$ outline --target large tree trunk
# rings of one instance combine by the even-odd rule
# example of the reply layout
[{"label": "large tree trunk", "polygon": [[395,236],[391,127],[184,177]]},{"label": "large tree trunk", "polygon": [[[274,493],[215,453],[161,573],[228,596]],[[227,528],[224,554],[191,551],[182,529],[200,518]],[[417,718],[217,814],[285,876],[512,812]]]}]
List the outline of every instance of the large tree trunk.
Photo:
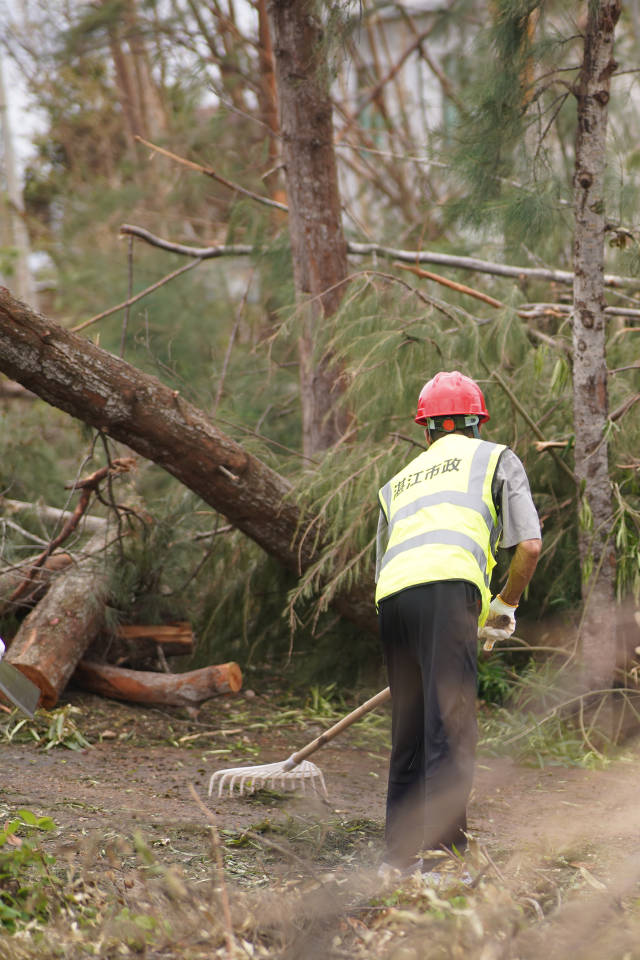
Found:
[{"label": "large tree trunk", "polygon": [[317,330],[335,313],[343,297],[347,272],[346,244],[342,228],[341,211],[333,137],[332,106],[329,90],[329,66],[326,54],[326,41],[317,0],[272,0],[269,10],[272,19],[283,160],[285,166],[294,279],[300,306],[301,331],[299,341],[301,404],[304,454],[309,457],[335,444],[346,431],[347,417],[340,405],[344,382],[339,366],[329,352],[316,357]]},{"label": "large tree trunk", "polygon": [[[14,298],[6,288],[0,286],[0,370],[29,389],[50,404],[103,431],[150,460],[156,462],[215,509],[297,576],[318,557],[310,538],[300,536],[305,527],[286,480],[216,428],[199,409],[187,402],[174,390],[36,312]],[[376,622],[370,585],[363,585],[337,597],[332,605],[342,614],[363,629],[376,631]]]},{"label": "large tree trunk", "polygon": [[616,659],[616,642],[613,617],[615,569],[615,553],[611,535],[613,514],[606,434],[608,419],[607,370],[605,352],[604,250],[605,232],[604,181],[606,162],[606,141],[610,79],[617,66],[613,58],[614,31],[621,9],[620,0],[602,0],[598,3],[589,3],[582,68],[575,88],[578,116],[574,184],[575,229],[574,242],[573,379],[575,442],[575,472],[580,481],[579,553],[583,574],[584,613],[582,635],[582,657],[586,682],[590,688],[609,688],[612,684]]}]

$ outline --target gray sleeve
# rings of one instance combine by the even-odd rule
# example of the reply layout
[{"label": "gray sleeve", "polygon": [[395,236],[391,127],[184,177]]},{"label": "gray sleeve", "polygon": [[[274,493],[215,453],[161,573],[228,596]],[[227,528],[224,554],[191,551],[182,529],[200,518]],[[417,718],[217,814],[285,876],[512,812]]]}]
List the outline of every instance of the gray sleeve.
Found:
[{"label": "gray sleeve", "polygon": [[377,583],[379,578],[383,556],[386,549],[388,537],[388,524],[384,512],[380,509],[379,514],[376,541],[376,559],[375,582]]},{"label": "gray sleeve", "polygon": [[524,540],[540,538],[541,534],[539,518],[531,494],[528,480],[523,464],[514,452],[508,448],[503,453],[498,464],[495,477],[502,524],[502,536],[500,544],[503,548],[513,547]]}]

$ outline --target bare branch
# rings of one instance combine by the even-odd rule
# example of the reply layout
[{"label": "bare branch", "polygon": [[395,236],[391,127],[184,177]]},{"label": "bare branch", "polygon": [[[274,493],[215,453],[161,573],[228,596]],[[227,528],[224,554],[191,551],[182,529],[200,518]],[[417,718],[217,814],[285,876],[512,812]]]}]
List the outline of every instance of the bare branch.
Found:
[{"label": "bare branch", "polygon": [[201,261],[201,257],[193,262],[186,265],[167,275],[160,280],[145,289],[133,297],[71,328],[71,332],[77,332],[109,316],[118,311],[131,305],[178,276],[198,266]]},{"label": "bare branch", "polygon": [[[573,273],[545,268],[530,268],[496,263],[469,257],[422,250],[406,250],[388,247],[375,243],[361,243],[347,240],[347,253],[356,256],[376,255],[411,264],[430,263],[492,275],[524,279],[536,279],[570,285],[573,281]],[[250,245],[218,245],[207,247],[192,247],[163,239],[138,226],[123,223],[119,231],[124,235],[134,235],[152,245],[170,252],[201,259],[208,259],[226,256],[248,256],[258,252],[260,248]],[[605,285],[616,288],[640,287],[640,278],[606,274]],[[610,315],[640,317],[640,310],[617,307],[606,307],[605,312]],[[535,306],[569,313],[571,309],[570,305],[554,304],[541,304]]]},{"label": "bare branch", "polygon": [[136,140],[156,152],[186,167],[211,178],[235,192],[239,193],[267,206],[287,212],[288,208],[285,204],[257,194],[219,175],[211,168],[203,166],[173,153],[136,135]]},{"label": "bare branch", "polygon": [[498,308],[504,308],[505,304],[495,298],[467,286],[409,264],[403,264],[399,262],[395,262],[392,264],[400,269],[409,271],[422,278],[430,279],[453,290],[475,298],[492,306]]},{"label": "bare branch", "polygon": [[[4,515],[25,512],[35,512],[40,519],[57,523],[61,521],[66,522],[71,515],[69,511],[49,506],[38,502],[32,503],[0,497],[0,507]],[[103,518],[84,514],[83,526],[87,531],[92,532],[102,529],[107,521]]]},{"label": "bare branch", "polygon": [[120,228],[120,234],[124,236],[134,236],[151,245],[169,252],[202,260],[211,259],[226,256],[249,256],[257,252],[255,245],[243,244],[202,247],[193,247],[160,238],[144,228],[124,223]]},{"label": "bare branch", "polygon": [[[405,250],[387,247],[376,243],[366,243],[348,242],[348,252],[353,255],[365,256],[374,254],[409,263],[430,263],[500,276],[511,277],[517,279],[537,279],[569,285],[573,283],[573,273],[568,271],[539,268],[531,268],[495,263],[470,257],[446,254],[430,251]],[[604,274],[605,285],[612,287],[640,287],[640,277],[628,277],[609,274]]]},{"label": "bare branch", "polygon": [[336,142],[339,142],[350,129],[367,107],[378,98],[383,89],[396,75],[413,52],[420,47],[421,43],[430,35],[436,24],[435,21],[430,27],[420,33],[415,39],[405,50],[399,59],[383,78],[377,83],[358,107],[354,114],[345,114],[345,126],[336,134]]},{"label": "bare branch", "polygon": [[[412,265],[397,263],[393,264],[401,269],[407,270],[422,278],[427,278],[456,291],[475,298],[496,308],[505,309],[506,305],[497,299],[472,288]],[[527,329],[534,338],[570,355],[570,349],[569,345],[556,340],[552,337],[528,325]],[[527,311],[515,310],[516,314],[520,317],[527,320],[537,317],[542,317],[552,315],[559,316],[560,314],[550,309],[535,311]]]},{"label": "bare branch", "polygon": [[609,418],[610,422],[615,422],[622,418],[636,403],[640,398],[640,393],[637,393],[627,398],[620,406],[610,413]]},{"label": "bare branch", "polygon": [[60,532],[49,543],[40,555],[35,560],[25,578],[9,598],[9,602],[14,603],[27,591],[37,570],[46,562],[49,557],[71,534],[75,530],[88,507],[92,493],[97,491],[99,483],[111,472],[121,473],[130,471],[135,465],[135,458],[122,458],[113,461],[113,468],[107,466],[100,469],[89,476],[71,485],[72,490],[81,490],[80,498],[73,512],[68,515]]}]

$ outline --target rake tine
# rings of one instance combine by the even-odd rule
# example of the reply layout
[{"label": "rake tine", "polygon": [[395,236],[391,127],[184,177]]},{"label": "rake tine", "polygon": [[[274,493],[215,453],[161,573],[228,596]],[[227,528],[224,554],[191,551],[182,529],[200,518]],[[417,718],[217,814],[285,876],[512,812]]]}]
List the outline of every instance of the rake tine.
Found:
[{"label": "rake tine", "polygon": [[284,790],[288,789],[295,790],[298,786],[306,793],[309,780],[312,789],[322,793],[325,799],[328,799],[328,792],[322,771],[306,758],[313,753],[367,713],[388,701],[391,695],[388,687],[371,698],[340,720],[314,740],[282,762],[242,768],[238,767],[214,772],[209,780],[209,797],[217,784],[218,788],[218,797],[222,797],[224,790],[228,787],[231,796],[237,783],[240,797],[244,795],[245,785],[250,793],[268,784],[275,788],[279,785]]}]

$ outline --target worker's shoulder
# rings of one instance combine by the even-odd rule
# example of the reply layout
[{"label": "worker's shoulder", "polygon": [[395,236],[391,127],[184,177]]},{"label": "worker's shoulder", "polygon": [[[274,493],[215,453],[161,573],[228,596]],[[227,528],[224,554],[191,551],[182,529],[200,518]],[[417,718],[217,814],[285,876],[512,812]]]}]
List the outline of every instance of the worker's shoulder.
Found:
[{"label": "worker's shoulder", "polygon": [[509,447],[505,447],[498,461],[495,473],[495,478],[497,482],[501,484],[505,483],[509,487],[519,488],[523,486],[529,487],[529,483],[525,467],[523,463],[516,453]]}]

